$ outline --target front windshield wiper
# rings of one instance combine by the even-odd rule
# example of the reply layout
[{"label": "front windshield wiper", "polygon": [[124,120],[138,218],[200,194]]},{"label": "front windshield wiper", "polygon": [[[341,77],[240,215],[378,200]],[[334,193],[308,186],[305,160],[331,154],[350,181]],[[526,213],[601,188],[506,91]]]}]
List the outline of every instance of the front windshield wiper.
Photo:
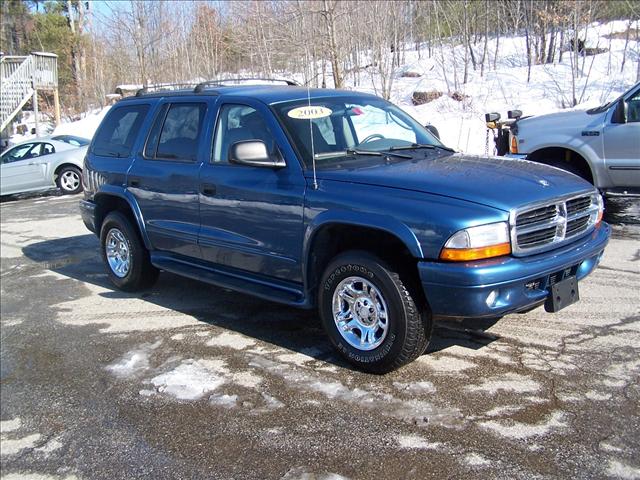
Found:
[{"label": "front windshield wiper", "polygon": [[315,159],[320,160],[328,158],[339,157],[351,156],[358,155],[381,156],[390,155],[397,157],[409,159],[412,158],[411,156],[399,153],[374,151],[370,150],[350,149],[344,149],[346,150],[335,152],[331,152],[321,153],[315,154]]},{"label": "front windshield wiper", "polygon": [[420,144],[414,143],[410,145],[398,146],[392,146],[388,151],[407,150],[424,148],[431,149],[440,149],[452,152],[455,152],[455,150],[446,146],[429,144]]}]

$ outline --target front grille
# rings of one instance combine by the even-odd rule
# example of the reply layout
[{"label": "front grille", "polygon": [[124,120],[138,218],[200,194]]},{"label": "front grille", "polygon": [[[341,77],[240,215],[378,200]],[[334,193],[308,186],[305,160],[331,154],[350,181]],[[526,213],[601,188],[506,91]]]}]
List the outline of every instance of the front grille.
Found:
[{"label": "front grille", "polygon": [[599,196],[596,192],[560,199],[541,205],[520,209],[512,213],[511,222],[512,245],[514,254],[526,255],[554,248],[575,238],[589,230],[597,220],[599,208]]}]

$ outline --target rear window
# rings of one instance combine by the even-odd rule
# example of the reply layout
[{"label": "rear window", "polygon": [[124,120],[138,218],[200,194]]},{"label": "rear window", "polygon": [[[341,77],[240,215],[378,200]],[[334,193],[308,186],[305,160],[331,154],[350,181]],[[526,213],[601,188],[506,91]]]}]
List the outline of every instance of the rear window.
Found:
[{"label": "rear window", "polygon": [[145,104],[125,106],[112,109],[104,120],[96,134],[92,149],[92,153],[99,156],[118,157],[127,157],[131,154],[131,150],[135,141],[136,137],[149,109],[149,105]]},{"label": "rear window", "polygon": [[206,103],[176,103],[170,105],[168,110],[162,110],[158,116],[149,136],[145,150],[145,157],[153,159],[180,160],[196,161],[199,143],[204,123],[204,119],[207,109]]}]

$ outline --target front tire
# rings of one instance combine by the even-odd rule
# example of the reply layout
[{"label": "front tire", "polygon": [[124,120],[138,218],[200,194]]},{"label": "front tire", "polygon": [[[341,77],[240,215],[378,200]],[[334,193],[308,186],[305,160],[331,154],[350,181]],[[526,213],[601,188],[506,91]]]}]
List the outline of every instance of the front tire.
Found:
[{"label": "front tire", "polygon": [[118,288],[125,291],[135,291],[149,287],[154,284],[158,277],[159,271],[150,262],[149,253],[144,246],[138,233],[126,216],[119,212],[112,212],[107,215],[102,225],[100,238],[101,242],[101,253],[111,282]]},{"label": "front tire", "polygon": [[56,181],[57,186],[62,192],[64,194],[70,195],[80,193],[82,190],[82,177],[81,170],[74,166],[66,166],[61,169],[57,176]]},{"label": "front tire", "polygon": [[337,256],[328,266],[323,275],[318,298],[320,314],[324,328],[331,342],[344,358],[361,370],[374,373],[384,373],[392,371],[412,361],[424,352],[430,340],[433,322],[427,308],[420,308],[421,302],[411,293],[396,271],[380,259],[366,252],[352,251]]}]

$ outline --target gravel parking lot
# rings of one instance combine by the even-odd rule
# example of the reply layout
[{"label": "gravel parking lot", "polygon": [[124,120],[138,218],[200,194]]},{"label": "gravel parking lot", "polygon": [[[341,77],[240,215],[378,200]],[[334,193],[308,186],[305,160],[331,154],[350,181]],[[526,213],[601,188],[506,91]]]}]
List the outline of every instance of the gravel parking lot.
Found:
[{"label": "gravel parking lot", "polygon": [[164,273],[154,288],[141,294],[127,294],[111,289],[98,254],[98,240],[84,228],[77,208],[79,198],[47,195],[8,200],[1,203],[1,478],[73,479],[188,478],[288,479],[451,478],[640,478],[640,233],[638,201],[610,203],[608,218],[616,223],[613,238],[597,271],[580,284],[581,301],[557,314],[546,314],[543,309],[490,321],[439,324],[427,353],[408,367],[382,377],[355,372],[334,355],[314,312],[299,311]]}]

